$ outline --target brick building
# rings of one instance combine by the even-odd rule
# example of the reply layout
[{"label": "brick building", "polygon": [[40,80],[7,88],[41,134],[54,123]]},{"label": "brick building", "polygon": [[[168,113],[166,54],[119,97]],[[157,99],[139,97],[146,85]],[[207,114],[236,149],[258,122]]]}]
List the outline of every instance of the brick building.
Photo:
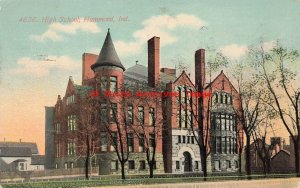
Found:
[{"label": "brick building", "polygon": [[[290,145],[286,145],[284,138],[280,137],[271,137],[270,140],[270,144],[265,143],[265,147],[264,147],[267,151],[269,157],[266,157],[267,160],[265,169],[267,173],[290,173],[295,171],[295,159],[294,155],[293,142],[290,136]],[[260,155],[262,154],[261,147],[262,140],[258,139],[250,145],[251,153],[251,168],[252,172],[259,173],[264,173],[264,170],[263,161]]]},{"label": "brick building", "polygon": [[[155,173],[161,173],[165,172],[170,173],[201,172],[201,162],[199,148],[194,137],[197,136],[197,123],[192,113],[197,111],[196,97],[192,97],[189,93],[196,92],[196,87],[189,76],[184,71],[176,78],[176,69],[166,68],[160,68],[160,37],[153,37],[148,42],[148,68],[138,63],[126,70],[119,58],[114,47],[109,30],[99,55],[84,53],[82,57],[82,85],[76,85],[70,76],[64,98],[59,95],[52,114],[48,110],[46,114],[46,126],[52,124],[53,133],[53,143],[49,143],[45,146],[51,148],[56,152],[54,158],[49,154],[48,158],[52,159],[51,168],[68,168],[83,167],[84,161],[79,157],[84,154],[78,149],[80,142],[78,136],[80,120],[78,112],[80,111],[80,98],[87,96],[92,92],[97,92],[97,99],[101,105],[98,109],[102,119],[104,113],[111,123],[111,127],[106,130],[100,121],[97,128],[98,140],[95,141],[95,156],[92,160],[92,164],[99,169],[100,174],[109,174],[120,173],[120,169],[116,151],[113,146],[113,142],[106,138],[110,131],[114,133],[119,121],[125,125],[130,121],[132,127],[128,134],[127,143],[129,158],[126,164],[127,173],[147,173],[148,167],[146,154],[144,150],[146,143],[150,143],[148,147],[154,148],[152,143],[155,143]],[[205,92],[213,94],[204,98],[204,111],[209,111],[208,115],[204,117],[206,136],[208,140],[207,144],[209,149],[208,170],[214,172],[236,172],[239,166],[238,161],[238,148],[243,138],[241,132],[241,125],[236,116],[239,106],[239,95],[224,73],[222,72],[210,83],[205,82],[205,50],[201,49],[195,52],[195,80],[202,80]],[[106,90],[113,92],[137,91],[162,93],[160,97],[149,96],[146,100],[136,95],[124,98],[124,96],[112,95],[108,99],[104,94]],[[141,125],[146,127],[144,132],[135,134]],[[179,94],[175,96],[163,95],[163,92]],[[190,100],[194,101],[193,105],[187,105]],[[119,119],[113,121],[113,115]],[[105,101],[109,100],[109,104]],[[194,130],[195,134],[190,130]]]}]

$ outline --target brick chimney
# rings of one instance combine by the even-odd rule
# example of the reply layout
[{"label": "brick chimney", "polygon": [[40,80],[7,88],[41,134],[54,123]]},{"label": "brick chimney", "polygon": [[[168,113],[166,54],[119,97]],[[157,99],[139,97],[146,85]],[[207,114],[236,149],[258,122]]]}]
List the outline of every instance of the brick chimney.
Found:
[{"label": "brick chimney", "polygon": [[204,89],[205,83],[205,49],[200,49],[195,52],[195,83],[197,86],[200,82],[202,85]]},{"label": "brick chimney", "polygon": [[95,63],[98,57],[98,55],[87,53],[83,53],[82,58],[82,84],[85,85],[86,85],[86,80],[90,79],[94,77],[94,73],[92,69],[91,70],[91,65]]},{"label": "brick chimney", "polygon": [[153,88],[158,86],[159,85],[159,81],[160,63],[160,38],[154,36],[154,37],[148,40],[148,85]]}]

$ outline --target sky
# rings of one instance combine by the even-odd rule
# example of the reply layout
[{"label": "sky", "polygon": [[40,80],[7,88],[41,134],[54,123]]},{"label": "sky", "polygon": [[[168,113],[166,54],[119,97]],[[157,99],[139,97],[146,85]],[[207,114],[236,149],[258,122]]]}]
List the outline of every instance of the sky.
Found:
[{"label": "sky", "polygon": [[208,48],[220,51],[231,60],[237,61],[247,53],[248,47],[263,41],[266,46],[271,46],[278,40],[285,46],[291,49],[300,50],[300,0],[229,0],[225,1],[215,0],[206,1],[202,0],[185,1],[181,0],[167,1],[157,0],[151,1],[133,0],[115,1],[94,0],[88,1],[70,0],[66,1],[50,0],[39,1],[35,0],[0,0],[0,141],[20,141],[18,140],[37,142],[40,152],[44,154],[44,146],[45,106],[54,106],[58,94],[64,96],[69,76],[73,77],[75,83],[81,84],[81,60],[83,52],[99,53],[109,27],[118,54],[125,68],[133,66],[137,60],[147,67],[147,40],[154,36],[159,36],[161,41],[161,67],[175,68],[174,62],[179,59],[194,71],[194,52],[200,48]]}]

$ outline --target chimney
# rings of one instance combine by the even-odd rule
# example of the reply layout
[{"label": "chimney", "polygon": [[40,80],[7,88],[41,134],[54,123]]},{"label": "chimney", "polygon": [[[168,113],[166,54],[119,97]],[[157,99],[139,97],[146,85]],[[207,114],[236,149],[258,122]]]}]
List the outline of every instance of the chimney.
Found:
[{"label": "chimney", "polygon": [[159,85],[159,81],[160,63],[160,38],[154,36],[154,37],[148,40],[148,85],[153,88],[158,86]]},{"label": "chimney", "polygon": [[98,55],[87,53],[83,53],[82,58],[82,84],[85,85],[86,85],[86,81],[89,79],[93,78],[94,77],[94,73],[92,69],[91,70],[91,65],[95,63],[97,61]]},{"label": "chimney", "polygon": [[22,139],[19,139],[20,143],[22,142]]},{"label": "chimney", "polygon": [[196,87],[199,83],[201,84],[203,89],[204,89],[205,83],[205,49],[200,49],[195,52],[195,83]]}]

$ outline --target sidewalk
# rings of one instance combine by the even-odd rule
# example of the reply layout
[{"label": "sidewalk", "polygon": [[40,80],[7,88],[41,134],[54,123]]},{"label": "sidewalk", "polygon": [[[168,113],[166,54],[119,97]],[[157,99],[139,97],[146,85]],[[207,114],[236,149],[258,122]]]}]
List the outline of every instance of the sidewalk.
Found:
[{"label": "sidewalk", "polygon": [[[123,186],[121,187],[124,188],[300,188],[300,178],[289,178],[285,179],[281,179],[249,180],[231,181],[215,182],[211,182],[191,183],[167,184],[145,185]],[[111,188],[115,186],[113,186],[108,186],[105,188]]]}]

